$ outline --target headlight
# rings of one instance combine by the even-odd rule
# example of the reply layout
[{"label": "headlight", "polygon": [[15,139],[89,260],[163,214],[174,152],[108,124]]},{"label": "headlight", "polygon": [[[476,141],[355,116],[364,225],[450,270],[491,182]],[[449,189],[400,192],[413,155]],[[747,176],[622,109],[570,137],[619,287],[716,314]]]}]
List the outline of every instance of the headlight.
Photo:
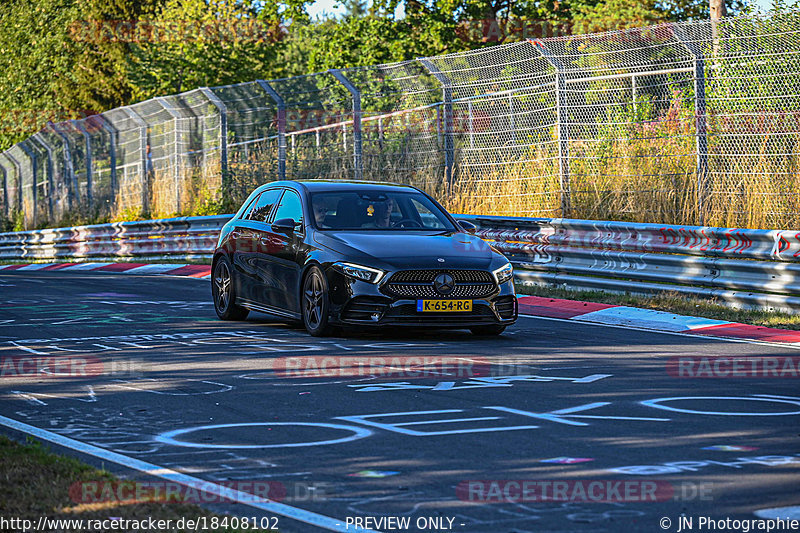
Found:
[{"label": "headlight", "polygon": [[505,265],[492,272],[498,284],[501,284],[509,280],[513,277],[513,268],[510,262],[505,264]]},{"label": "headlight", "polygon": [[341,269],[343,273],[351,277],[374,284],[379,282],[385,274],[385,272],[381,270],[368,267],[351,263],[339,262],[334,265]]}]

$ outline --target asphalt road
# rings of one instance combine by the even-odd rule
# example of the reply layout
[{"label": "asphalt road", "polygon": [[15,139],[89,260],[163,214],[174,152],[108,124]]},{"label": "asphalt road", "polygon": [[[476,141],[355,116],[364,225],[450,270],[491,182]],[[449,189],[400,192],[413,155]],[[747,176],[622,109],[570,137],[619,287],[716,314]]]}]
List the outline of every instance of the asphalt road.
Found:
[{"label": "asphalt road", "polygon": [[[680,518],[749,519],[760,509],[800,505],[800,393],[797,378],[689,378],[676,375],[676,357],[798,357],[797,349],[524,317],[501,338],[475,338],[465,331],[364,333],[318,340],[298,328],[258,314],[241,323],[221,323],[213,312],[208,281],[184,278],[45,272],[0,274],[1,415],[91,446],[219,484],[236,482],[246,493],[249,482],[270,482],[271,495],[287,506],[340,521],[343,528],[357,518],[410,517],[409,531],[518,532],[537,531],[676,531]],[[289,516],[276,515],[281,531],[321,531]],[[260,516],[272,514],[249,507],[218,504],[215,508]],[[397,522],[369,522],[364,524],[381,531],[396,530]],[[153,479],[128,468],[116,467],[135,479]],[[40,365],[31,375],[15,375],[30,369],[25,360]],[[66,367],[64,356],[81,363]]]}]

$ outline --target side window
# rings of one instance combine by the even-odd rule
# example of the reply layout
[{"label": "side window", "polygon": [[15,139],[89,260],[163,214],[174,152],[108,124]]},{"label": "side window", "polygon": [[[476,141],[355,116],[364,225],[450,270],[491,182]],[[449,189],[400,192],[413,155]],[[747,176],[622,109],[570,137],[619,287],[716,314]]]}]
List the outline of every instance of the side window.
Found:
[{"label": "side window", "polygon": [[246,218],[250,220],[261,222],[267,222],[270,213],[274,205],[277,201],[281,193],[281,189],[270,189],[265,191],[254,201]]},{"label": "side window", "polygon": [[302,203],[298,194],[290,190],[286,190],[275,213],[273,220],[277,220],[285,218],[291,218],[302,224],[303,220],[303,216]]},{"label": "side window", "polygon": [[427,207],[415,199],[411,199],[412,208],[416,213],[414,219],[418,217],[424,228],[429,229],[444,229],[445,227],[439,218]]}]

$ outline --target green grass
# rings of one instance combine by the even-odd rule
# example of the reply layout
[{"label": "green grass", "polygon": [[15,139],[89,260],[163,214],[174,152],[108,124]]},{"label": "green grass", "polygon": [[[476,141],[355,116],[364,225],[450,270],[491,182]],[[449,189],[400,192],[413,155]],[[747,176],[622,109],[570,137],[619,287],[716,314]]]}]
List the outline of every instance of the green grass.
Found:
[{"label": "green grass", "polygon": [[576,300],[643,308],[714,319],[774,328],[800,330],[800,316],[775,311],[757,310],[740,310],[729,307],[715,301],[688,297],[675,293],[662,293],[652,296],[642,296],[610,293],[599,291],[580,291],[561,288],[537,287],[518,283],[516,287],[519,295],[529,295],[560,299]]},{"label": "green grass", "polygon": [[[179,503],[162,503],[154,502],[130,503],[115,501],[106,502],[76,503],[70,496],[70,487],[77,482],[116,482],[120,481],[107,471],[96,469],[74,458],[62,456],[52,453],[42,444],[29,437],[24,445],[0,435],[0,508],[5,519],[15,518],[33,520],[34,525],[41,515],[53,519],[103,520],[113,517],[130,520],[143,520],[151,517],[155,520],[177,520],[183,517],[194,519],[203,516],[210,518],[216,515],[198,506]],[[211,531],[239,533],[267,530],[221,529]],[[163,530],[177,533],[180,529],[173,528]]]}]

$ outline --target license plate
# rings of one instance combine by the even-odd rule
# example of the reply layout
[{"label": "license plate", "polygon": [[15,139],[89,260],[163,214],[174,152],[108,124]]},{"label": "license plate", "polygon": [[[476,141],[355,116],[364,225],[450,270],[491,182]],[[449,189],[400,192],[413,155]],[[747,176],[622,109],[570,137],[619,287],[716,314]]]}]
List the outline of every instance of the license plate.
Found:
[{"label": "license plate", "polygon": [[472,300],[417,300],[417,312],[472,312]]}]

